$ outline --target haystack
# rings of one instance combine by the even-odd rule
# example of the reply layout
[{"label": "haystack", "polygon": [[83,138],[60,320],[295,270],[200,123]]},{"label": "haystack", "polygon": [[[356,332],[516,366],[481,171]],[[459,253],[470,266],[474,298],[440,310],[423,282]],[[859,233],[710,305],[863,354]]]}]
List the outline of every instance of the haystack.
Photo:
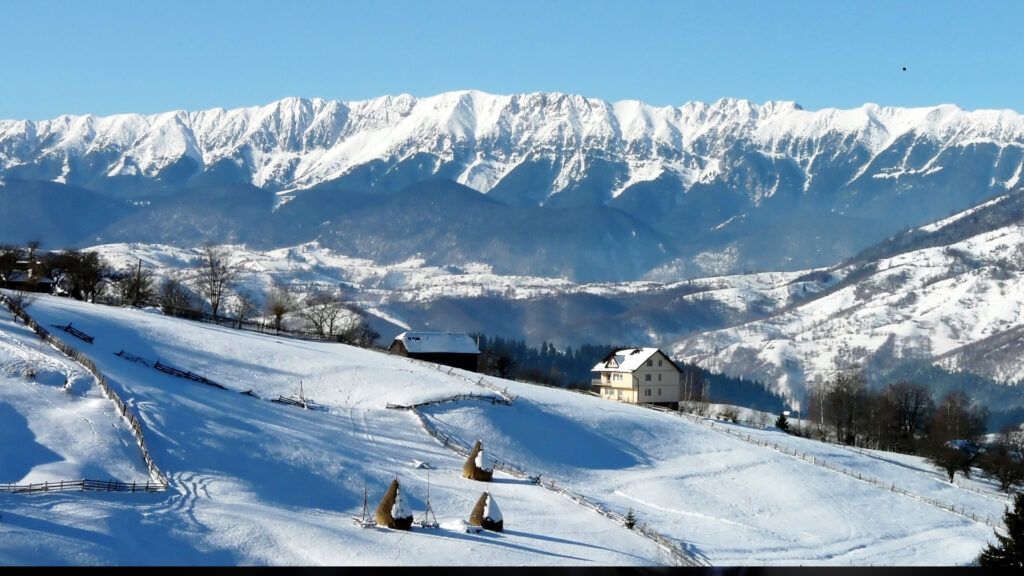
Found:
[{"label": "haystack", "polygon": [[503,531],[503,519],[500,511],[496,503],[489,493],[484,491],[472,511],[468,522],[470,526],[479,526],[484,529],[499,532]]},{"label": "haystack", "polygon": [[402,530],[410,530],[414,519],[413,514],[409,510],[400,489],[399,483],[396,477],[391,483],[387,491],[376,509],[375,518],[377,524],[390,528]]},{"label": "haystack", "polygon": [[480,440],[477,440],[463,467],[463,477],[475,480],[484,481],[491,481],[493,473],[493,469],[484,468],[484,461],[482,445]]}]

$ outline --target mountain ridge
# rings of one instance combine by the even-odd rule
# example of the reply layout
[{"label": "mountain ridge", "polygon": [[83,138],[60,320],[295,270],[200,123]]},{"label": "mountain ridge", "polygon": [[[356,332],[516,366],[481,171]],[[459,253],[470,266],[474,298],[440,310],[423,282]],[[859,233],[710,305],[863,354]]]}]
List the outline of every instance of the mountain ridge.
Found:
[{"label": "mountain ridge", "polygon": [[[147,115],[64,116],[48,121],[0,121],[0,179],[10,183],[39,181],[72,186],[132,204],[143,217],[169,219],[175,198],[214,187],[244,186],[275,194],[272,212],[314,190],[332,190],[335,204],[368,202],[428,180],[448,180],[516,208],[577,208],[602,206],[625,213],[655,233],[638,250],[661,255],[626,273],[602,262],[566,272],[552,261],[537,261],[537,267],[491,263],[509,273],[569,274],[575,278],[619,280],[667,276],[681,278],[757,270],[792,270],[830,265],[905,228],[925,224],[998,195],[1020,183],[1024,162],[1024,117],[1012,111],[964,111],[951,104],[924,108],[897,108],[866,104],[856,109],[808,111],[791,101],[758,105],[738,98],[657,108],[634,100],[611,102],[563,93],[496,95],[470,90],[419,98],[401,94],[356,102],[288,97],[264,106]],[[79,246],[135,239],[114,218],[82,224],[85,230],[106,230],[104,235],[85,234],[67,241]],[[275,221],[292,244],[323,239],[337,234],[313,221]],[[175,238],[170,230],[160,242],[195,243],[194,233]],[[599,220],[577,222],[578,231],[607,225]],[[583,259],[578,251],[558,254],[555,260]],[[253,215],[253,229],[272,219],[266,214]],[[145,206],[162,197],[161,215]],[[496,239],[485,235],[471,240],[487,245]],[[513,220],[495,228],[508,230]],[[388,240],[377,234],[372,244]],[[516,244],[522,237],[501,239]]]}]

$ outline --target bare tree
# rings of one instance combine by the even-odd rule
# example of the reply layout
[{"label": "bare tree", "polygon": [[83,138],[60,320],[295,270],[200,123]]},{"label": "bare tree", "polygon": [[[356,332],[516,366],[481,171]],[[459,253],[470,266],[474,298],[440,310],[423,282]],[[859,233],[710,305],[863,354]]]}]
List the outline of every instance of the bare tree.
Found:
[{"label": "bare tree", "polygon": [[112,282],[123,303],[132,306],[139,306],[151,303],[157,297],[154,285],[154,274],[151,269],[143,267],[140,259],[137,265],[128,267],[115,273],[112,278]]},{"label": "bare tree", "polygon": [[311,294],[307,299],[304,306],[298,311],[298,315],[302,318],[322,337],[332,337],[339,333],[343,325],[343,321],[348,312],[339,296],[325,292]]},{"label": "bare tree", "polygon": [[280,331],[285,317],[295,311],[296,307],[296,302],[294,296],[283,286],[275,286],[267,297],[265,305],[265,310],[273,319],[273,324],[276,331]]},{"label": "bare tree", "polygon": [[180,314],[184,311],[185,312],[193,311],[194,307],[193,296],[186,286],[176,276],[169,276],[164,279],[161,284],[159,289],[158,300],[163,311],[168,314]]},{"label": "bare tree", "polygon": [[865,427],[869,422],[867,410],[868,406],[867,384],[863,373],[858,369],[836,374],[824,399],[825,420],[830,421],[834,428],[836,441],[850,445],[857,445],[858,434],[864,435]]},{"label": "bare tree", "polygon": [[236,320],[239,327],[256,313],[259,309],[259,302],[257,296],[249,290],[243,289],[235,291],[236,302],[235,311]]},{"label": "bare tree", "polygon": [[967,395],[961,391],[953,391],[946,395],[937,410],[926,440],[922,448],[922,453],[929,462],[947,473],[949,481],[952,483],[957,472],[961,473],[966,477],[970,477],[972,465],[977,457],[979,441],[985,430],[985,422],[988,416],[987,408],[973,406]]},{"label": "bare tree", "polygon": [[373,346],[380,334],[372,328],[365,319],[359,318],[357,321],[350,323],[349,327],[344,330],[341,337],[342,342],[356,346],[365,348],[369,348]]},{"label": "bare tree", "polygon": [[893,448],[908,453],[914,453],[917,438],[924,433],[926,425],[930,422],[935,410],[935,405],[928,387],[920,384],[903,380],[885,386],[882,393],[892,411],[892,416],[894,420],[895,434]]},{"label": "bare tree", "polygon": [[1002,491],[1009,493],[1013,487],[1024,485],[1024,431],[1017,427],[1009,426],[999,431],[995,438],[985,449],[983,453],[979,458],[978,467],[983,471],[985,475],[998,481]]},{"label": "bare tree", "polygon": [[8,292],[6,296],[7,303],[16,321],[20,315],[38,299],[39,293],[16,289]]},{"label": "bare tree", "polygon": [[230,253],[224,246],[208,243],[203,248],[197,261],[198,273],[196,281],[197,290],[210,304],[213,316],[217,316],[219,310],[224,299],[228,294],[240,272],[239,268],[230,262]]}]

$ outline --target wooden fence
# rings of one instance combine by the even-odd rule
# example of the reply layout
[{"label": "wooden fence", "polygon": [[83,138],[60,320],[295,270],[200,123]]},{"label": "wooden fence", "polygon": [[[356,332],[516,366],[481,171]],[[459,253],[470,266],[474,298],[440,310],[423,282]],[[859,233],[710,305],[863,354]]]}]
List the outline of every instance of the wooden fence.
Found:
[{"label": "wooden fence", "polygon": [[218,316],[194,310],[170,307],[162,307],[161,310],[167,315],[206,323],[215,324],[240,330],[265,334],[283,336],[302,340],[336,342],[340,341],[338,335],[326,336],[313,331],[297,330],[283,328],[277,329],[273,325],[258,321],[233,319],[223,316]]},{"label": "wooden fence", "polygon": [[[599,503],[591,502],[583,496],[570,491],[567,487],[558,484],[553,480],[542,480],[540,475],[531,475],[514,465],[485,453],[492,463],[492,469],[501,471],[514,477],[528,480],[539,486],[563,495],[582,506],[626,526],[627,522],[625,515],[609,510]],[[433,426],[419,408],[424,406],[462,399],[483,400],[495,403],[494,397],[480,396],[470,394],[454,396],[443,400],[408,406],[388,404],[386,408],[411,411],[417,416],[425,430],[445,447],[461,456],[468,457],[472,450],[448,436]],[[657,543],[670,555],[672,564],[676,566],[699,567],[711,566],[707,562],[688,553],[675,541],[664,537],[645,523],[641,522],[633,528],[647,538]],[[510,404],[510,401],[500,403]]]},{"label": "wooden fence", "polygon": [[127,492],[154,492],[166,490],[166,485],[161,482],[149,481],[142,483],[133,482],[129,483],[110,480],[104,481],[83,479],[75,481],[62,480],[50,482],[23,484],[0,484],[0,492],[21,493],[55,492],[64,491],[104,491]]},{"label": "wooden fence", "polygon": [[982,517],[971,512],[967,512],[961,504],[959,511],[955,505],[921,496],[896,486],[894,482],[883,482],[878,479],[850,469],[832,464],[820,458],[764,440],[752,437],[748,434],[733,430],[726,426],[715,426],[715,421],[652,405],[645,405],[645,407],[672,414],[689,417],[695,422],[705,425],[723,433],[752,444],[772,449],[805,461],[874,485],[912,498],[994,528],[1003,528],[1003,521],[996,522],[987,517]]},{"label": "wooden fence", "polygon": [[[151,456],[146,445],[141,424],[137,417],[110,386],[105,378],[91,358],[53,335],[31,318],[24,310],[20,310],[17,315],[37,336],[82,366],[93,375],[105,396],[114,402],[121,417],[126,420],[142,452],[143,458],[151,477],[152,483],[160,489],[166,489],[168,483],[166,478],[156,465]],[[0,300],[10,309],[10,302],[6,295],[0,294]],[[95,482],[97,486],[108,481],[88,481]],[[64,481],[71,483],[79,482],[87,482],[82,480]],[[5,490],[0,484],[0,491],[21,491],[19,490]],[[43,485],[54,486],[52,482]],[[146,487],[151,483],[147,482]]]},{"label": "wooden fence", "polygon": [[87,334],[76,328],[72,326],[72,323],[70,323],[65,326],[61,325],[54,325],[57,327],[67,332],[88,343],[93,343],[94,337]]},{"label": "wooden fence", "polygon": [[194,381],[226,390],[226,387],[210,380],[203,376],[179,369],[162,363],[158,360],[154,361],[147,360],[139,356],[126,352],[123,349],[114,355],[116,355],[130,361],[143,364],[170,375]]}]

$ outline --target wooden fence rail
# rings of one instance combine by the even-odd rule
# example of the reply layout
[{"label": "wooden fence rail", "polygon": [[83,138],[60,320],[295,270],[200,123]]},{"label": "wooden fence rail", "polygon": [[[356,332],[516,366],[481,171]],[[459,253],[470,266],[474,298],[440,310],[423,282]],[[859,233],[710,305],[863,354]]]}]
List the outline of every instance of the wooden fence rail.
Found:
[{"label": "wooden fence rail", "polygon": [[86,342],[91,343],[93,342],[94,338],[78,329],[73,327],[71,323],[70,323],[65,326],[61,325],[55,325],[55,326],[73,335]]},{"label": "wooden fence rail", "polygon": [[[530,480],[535,484],[549,490],[562,494],[580,505],[608,518],[612,519],[625,526],[627,521],[625,516],[606,509],[602,505],[588,501],[585,497],[577,494],[551,480],[542,481],[540,475],[532,475],[509,463],[487,454],[492,464],[492,469],[499,470],[517,478]],[[669,553],[675,566],[706,567],[710,564],[688,553],[676,542],[661,535],[645,524],[636,525],[637,531],[647,538],[657,543]],[[438,400],[410,406],[388,404],[386,408],[412,411],[417,416],[425,430],[445,447],[459,455],[468,457],[471,452],[470,448],[451,438],[436,428],[419,409],[422,405],[437,404]]]},{"label": "wooden fence rail", "polygon": [[64,491],[104,491],[127,492],[154,492],[166,490],[166,486],[163,482],[148,481],[144,483],[107,480],[97,480],[83,479],[74,481],[64,480],[49,482],[22,484],[0,484],[0,492],[21,493],[55,492]]},{"label": "wooden fence rail", "polygon": [[973,521],[985,524],[994,528],[1002,528],[1004,523],[994,521],[990,518],[977,515],[971,512],[966,512],[962,505],[958,511],[955,505],[921,496],[904,489],[896,487],[894,482],[887,483],[859,472],[855,473],[847,468],[835,465],[814,456],[781,446],[775,443],[751,437],[750,435],[731,430],[724,426],[715,426],[714,421],[681,412],[653,406],[646,407],[681,416],[685,416],[696,422],[712,428],[719,432],[749,443],[774,450],[803,460],[810,463],[857,479],[920,501],[965,517]]},{"label": "wooden fence rail", "polygon": [[[40,338],[82,366],[93,375],[106,397],[114,402],[120,415],[126,420],[142,452],[143,458],[154,484],[166,489],[168,484],[167,479],[154,462],[145,442],[141,423],[128,406],[110,386],[105,378],[91,358],[50,333],[33,319],[23,310],[19,310],[16,315]],[[0,294],[0,300],[13,312],[10,302],[6,295]]]},{"label": "wooden fence rail", "polygon": [[154,361],[147,360],[141,357],[127,352],[122,349],[116,355],[130,361],[143,364],[165,373],[178,377],[187,379],[226,390],[227,388],[222,385],[210,380],[203,376],[186,371],[164,364],[158,360]]}]

